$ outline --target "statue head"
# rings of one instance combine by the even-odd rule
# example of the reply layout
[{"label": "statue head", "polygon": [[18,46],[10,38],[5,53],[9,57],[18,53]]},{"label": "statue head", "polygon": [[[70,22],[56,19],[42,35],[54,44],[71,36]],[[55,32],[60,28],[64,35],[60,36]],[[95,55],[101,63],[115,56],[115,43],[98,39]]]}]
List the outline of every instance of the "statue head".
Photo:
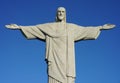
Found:
[{"label": "statue head", "polygon": [[57,9],[56,18],[56,22],[66,22],[66,9],[64,7],[60,7]]}]

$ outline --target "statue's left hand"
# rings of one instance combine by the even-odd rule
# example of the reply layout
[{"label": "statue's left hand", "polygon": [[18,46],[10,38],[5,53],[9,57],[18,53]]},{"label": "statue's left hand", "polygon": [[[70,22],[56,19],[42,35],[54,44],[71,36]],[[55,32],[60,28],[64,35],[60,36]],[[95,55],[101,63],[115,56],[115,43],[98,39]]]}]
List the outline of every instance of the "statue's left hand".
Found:
[{"label": "statue's left hand", "polygon": [[107,29],[105,30],[110,29],[111,29],[115,27],[115,25],[113,24],[106,24],[102,26],[102,29]]}]

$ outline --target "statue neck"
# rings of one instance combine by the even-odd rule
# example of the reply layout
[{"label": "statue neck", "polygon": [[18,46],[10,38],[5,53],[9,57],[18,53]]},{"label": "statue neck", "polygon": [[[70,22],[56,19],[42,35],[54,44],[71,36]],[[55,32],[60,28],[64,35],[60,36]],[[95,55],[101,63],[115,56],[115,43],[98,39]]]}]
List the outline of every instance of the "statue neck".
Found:
[{"label": "statue neck", "polygon": [[57,22],[61,23],[65,23],[65,21],[63,20],[58,20]]}]

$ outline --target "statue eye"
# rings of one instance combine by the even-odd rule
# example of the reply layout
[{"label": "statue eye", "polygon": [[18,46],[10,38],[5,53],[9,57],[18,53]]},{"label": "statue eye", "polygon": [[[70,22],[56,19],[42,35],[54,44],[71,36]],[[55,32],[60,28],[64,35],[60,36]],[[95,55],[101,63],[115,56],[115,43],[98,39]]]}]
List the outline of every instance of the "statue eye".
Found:
[{"label": "statue eye", "polygon": [[61,11],[58,11],[58,13],[61,13]]}]

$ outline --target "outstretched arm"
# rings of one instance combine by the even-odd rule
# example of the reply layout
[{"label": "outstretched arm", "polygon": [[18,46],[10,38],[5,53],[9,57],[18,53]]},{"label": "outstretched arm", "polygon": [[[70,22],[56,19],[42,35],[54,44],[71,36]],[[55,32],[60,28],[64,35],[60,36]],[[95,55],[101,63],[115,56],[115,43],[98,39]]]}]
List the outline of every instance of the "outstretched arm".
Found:
[{"label": "outstretched arm", "polygon": [[101,30],[106,30],[111,29],[115,27],[115,25],[111,24],[106,24],[102,26],[92,27],[86,27],[76,26],[76,28],[74,32],[75,41],[81,40],[92,39],[96,39],[99,35]]},{"label": "outstretched arm", "polygon": [[23,34],[24,34],[27,39],[33,39],[38,38],[44,40],[45,40],[45,34],[39,29],[35,26],[19,26],[16,24],[11,24],[9,25],[5,25],[5,27],[10,29],[17,30],[17,29],[21,30]]}]

